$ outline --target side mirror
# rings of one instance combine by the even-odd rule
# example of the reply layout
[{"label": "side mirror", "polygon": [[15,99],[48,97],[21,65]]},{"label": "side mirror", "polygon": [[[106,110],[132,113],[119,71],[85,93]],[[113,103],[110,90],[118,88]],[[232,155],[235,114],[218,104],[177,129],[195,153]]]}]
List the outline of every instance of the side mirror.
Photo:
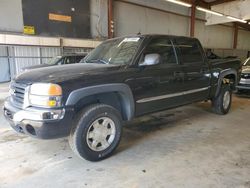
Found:
[{"label": "side mirror", "polygon": [[144,60],[144,62],[140,63],[139,66],[146,66],[155,65],[160,63],[160,58],[161,58],[159,54],[155,53],[151,54],[146,54]]}]

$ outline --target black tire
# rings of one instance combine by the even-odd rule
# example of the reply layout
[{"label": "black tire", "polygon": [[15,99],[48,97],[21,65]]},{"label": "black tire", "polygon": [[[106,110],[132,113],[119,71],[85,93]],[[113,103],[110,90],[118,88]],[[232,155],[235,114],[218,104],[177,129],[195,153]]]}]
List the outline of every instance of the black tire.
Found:
[{"label": "black tire", "polygon": [[[69,143],[73,151],[81,158],[91,161],[98,161],[106,158],[110,156],[119,144],[121,138],[122,130],[122,121],[121,114],[116,109],[111,106],[103,104],[96,104],[87,107],[80,112],[79,112],[78,116],[76,120],[76,126],[72,130],[69,139]],[[95,129],[93,124],[102,120],[102,118],[110,119],[112,120],[112,130],[116,129],[113,137],[112,135],[112,141],[108,147],[103,150],[99,151],[94,151],[96,150],[91,149],[91,139],[87,139],[87,137],[90,133],[91,129]],[[103,147],[101,143],[98,143],[96,148]],[[105,139],[109,139],[105,135]],[[95,141],[92,141],[92,145],[93,143]],[[98,144],[101,145],[102,146],[98,146]],[[109,123],[108,126],[111,126]]]},{"label": "black tire", "polygon": [[[224,115],[228,113],[230,109],[232,100],[232,91],[230,87],[231,86],[227,84],[223,84],[221,87],[219,95],[216,98],[212,99],[212,107],[214,112],[221,115]],[[230,95],[228,96],[229,98],[229,104],[225,103],[224,97],[227,97],[224,95]]]}]

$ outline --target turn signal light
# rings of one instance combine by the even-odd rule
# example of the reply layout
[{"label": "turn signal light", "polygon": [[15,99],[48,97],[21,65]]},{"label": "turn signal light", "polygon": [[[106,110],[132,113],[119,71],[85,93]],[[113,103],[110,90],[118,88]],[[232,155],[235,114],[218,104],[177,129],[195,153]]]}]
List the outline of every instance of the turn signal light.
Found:
[{"label": "turn signal light", "polygon": [[58,96],[62,95],[62,90],[60,86],[55,84],[51,84],[48,91],[48,95],[53,96]]}]

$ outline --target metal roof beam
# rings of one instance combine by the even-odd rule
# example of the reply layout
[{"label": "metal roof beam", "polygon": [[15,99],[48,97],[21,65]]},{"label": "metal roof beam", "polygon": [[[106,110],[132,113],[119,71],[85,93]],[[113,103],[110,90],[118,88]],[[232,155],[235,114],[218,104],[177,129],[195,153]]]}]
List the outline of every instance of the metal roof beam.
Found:
[{"label": "metal roof beam", "polygon": [[217,0],[208,4],[211,6],[217,5],[221,4],[231,2],[236,0]]}]

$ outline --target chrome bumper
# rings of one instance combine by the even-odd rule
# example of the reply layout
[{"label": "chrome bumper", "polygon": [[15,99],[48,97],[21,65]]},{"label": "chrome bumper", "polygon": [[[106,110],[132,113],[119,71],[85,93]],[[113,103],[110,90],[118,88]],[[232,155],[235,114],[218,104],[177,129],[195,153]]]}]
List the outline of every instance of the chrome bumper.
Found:
[{"label": "chrome bumper", "polygon": [[246,85],[250,85],[250,79],[247,79],[241,78],[239,84]]},{"label": "chrome bumper", "polygon": [[248,90],[250,90],[250,79],[246,79],[242,78],[241,79],[238,86],[237,85],[237,89]]},{"label": "chrome bumper", "polygon": [[4,107],[3,108],[5,117],[15,122],[22,122],[23,120],[42,121],[58,120],[63,118],[65,113],[65,110],[63,109],[48,109],[40,108],[28,107],[24,109],[19,109],[10,104],[10,102],[8,98],[4,103]]}]

